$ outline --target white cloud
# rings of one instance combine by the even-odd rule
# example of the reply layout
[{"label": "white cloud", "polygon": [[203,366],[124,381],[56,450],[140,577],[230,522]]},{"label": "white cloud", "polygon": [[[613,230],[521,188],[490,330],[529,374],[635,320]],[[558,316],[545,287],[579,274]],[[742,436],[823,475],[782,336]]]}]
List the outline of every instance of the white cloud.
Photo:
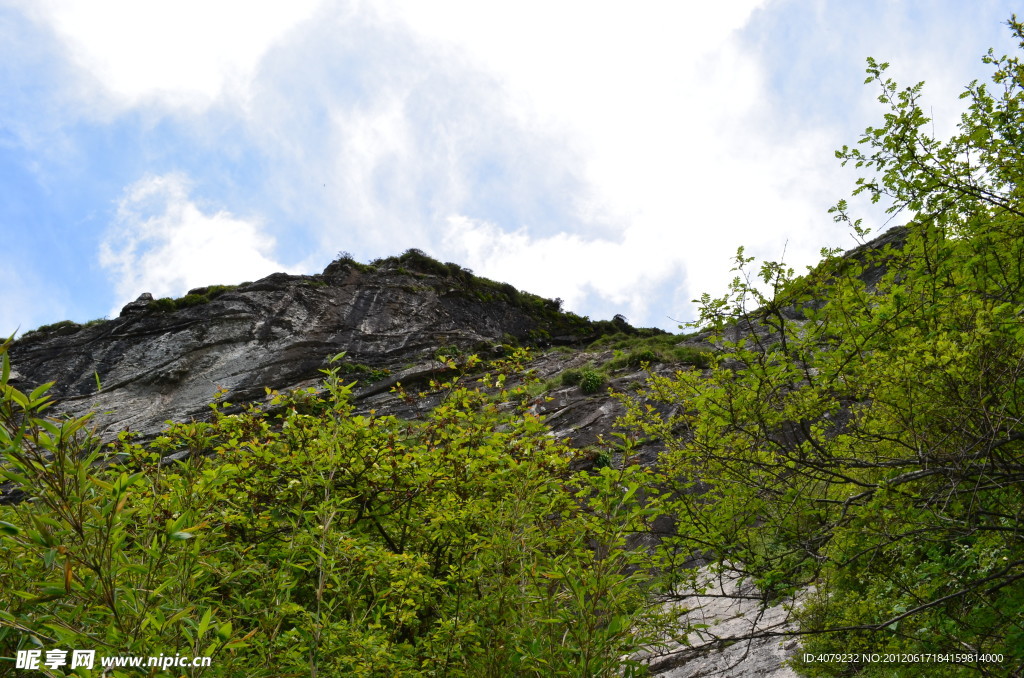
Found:
[{"label": "white cloud", "polygon": [[[274,195],[288,196],[296,175],[323,177],[322,238],[326,250],[346,249],[378,255],[417,245],[443,258],[477,257],[464,262],[497,279],[517,271],[515,284],[567,300],[604,299],[604,306],[626,304],[641,323],[641,306],[660,318],[686,309],[652,309],[649,292],[656,278],[689,300],[678,288],[697,275],[697,291],[704,289],[706,272],[727,269],[729,255],[744,238],[726,242],[723,206],[760,198],[761,190],[737,186],[740,176],[759,177],[746,167],[752,153],[743,141],[756,132],[740,133],[762,96],[761,74],[754,58],[741,52],[731,37],[758,4],[754,2],[696,10],[665,3],[647,10],[623,12],[600,4],[569,10],[527,3],[512,10],[453,2],[439,4],[393,3],[359,15],[327,18],[293,44],[281,44],[278,55],[290,65],[264,68],[249,109],[253,133],[276,148],[288,166]],[[574,275],[557,276],[530,264],[544,247],[584,248],[614,275],[597,275],[572,266]],[[461,246],[451,223],[489,224],[485,231],[508,247]],[[513,244],[523,254],[523,266],[498,264]],[[761,151],[767,164],[795,147],[790,137],[781,149]],[[306,143],[295,143],[296,131],[313,129]],[[315,128],[318,109],[330,122]],[[630,287],[642,280],[647,287],[641,292]],[[741,224],[749,223],[748,215],[733,217]]]},{"label": "white cloud", "polygon": [[[830,173],[822,167],[833,163],[827,138],[816,128],[778,129],[769,100],[767,77],[755,51],[742,44],[738,32],[763,2],[691,6],[668,2],[623,11],[610,5],[588,5],[586,9],[526,3],[509,10],[482,9],[473,3],[449,2],[427,8],[411,1],[391,3],[391,15],[439,51],[454,50],[495,78],[501,89],[487,94],[508,103],[502,109],[518,121],[517,133],[551,140],[547,152],[559,147],[572,150],[558,159],[578,162],[575,191],[557,199],[572,206],[561,233],[533,234],[535,224],[482,220],[459,205],[449,205],[452,218],[435,226],[444,236],[438,246],[451,258],[464,257],[476,271],[547,295],[564,297],[568,307],[590,313],[611,307],[640,322],[674,326],[666,317],[694,317],[690,300],[704,291],[722,291],[730,278],[730,258],[739,244],[758,255],[807,263],[814,260],[832,227],[824,210],[835,197],[828,192]],[[524,160],[523,172],[546,165],[555,154],[539,153]]]},{"label": "white cloud", "polygon": [[[573,150],[580,165],[576,170],[589,185],[589,192],[577,196],[585,218],[614,216],[622,229],[637,213],[654,211],[651,199],[674,202],[679,193],[707,194],[693,179],[713,176],[721,165],[740,160],[723,153],[719,136],[735,127],[760,99],[761,79],[755,60],[733,41],[734,32],[743,26],[761,1],[718,3],[652,3],[628,8],[612,3],[563,3],[527,2],[504,6],[459,0],[425,4],[411,0],[393,0],[381,11],[384,17],[401,23],[424,43],[424,51],[461,54],[463,61],[448,60],[447,64],[470,64],[494,79],[495,89],[480,94],[500,101],[502,115],[515,117],[523,134],[543,136]],[[521,224],[502,224],[507,228],[517,229]]]},{"label": "white cloud", "polygon": [[[689,315],[689,299],[728,280],[729,257],[742,242],[758,253],[779,256],[796,219],[817,220],[806,199],[821,182],[814,178],[781,188],[814,164],[808,149],[821,140],[813,131],[766,135],[765,74],[755,55],[735,37],[763,1],[688,6],[659,2],[627,11],[603,3],[582,5],[529,2],[510,8],[467,2],[416,3],[399,0],[373,5],[324,3],[313,20],[279,40],[254,73],[246,97],[218,110],[242,117],[250,136],[268,156],[262,194],[280,202],[288,223],[311,223],[326,255],[345,248],[365,258],[419,246],[445,259],[462,259],[482,273],[551,296],[560,296],[582,313],[625,310],[638,323]],[[564,275],[535,266],[544,248],[563,248],[569,260],[578,253],[601,266],[569,263]],[[503,247],[461,246],[450,225],[463,216]],[[183,22],[197,23],[195,8],[182,7]],[[675,307],[655,309],[654,290]],[[785,157],[803,163],[778,170]]]},{"label": "white cloud", "polygon": [[225,88],[244,88],[264,53],[285,34],[312,14],[321,0],[290,0],[286,3],[245,0],[177,0],[173,2],[141,2],[137,0],[32,0],[23,3],[27,12],[49,24],[67,41],[73,61],[93,75],[121,104],[132,106],[146,99],[158,99],[164,103],[201,107],[218,97]]},{"label": "white cloud", "polygon": [[[616,308],[609,316],[620,311],[632,319],[647,318],[652,311],[651,304],[656,288],[673,274],[679,275],[678,263],[669,258],[650,256],[644,243],[632,243],[630,234],[618,242],[602,238],[586,239],[578,234],[562,233],[546,237],[533,237],[523,229],[510,233],[493,224],[470,219],[464,216],[454,216],[448,219],[441,243],[444,249],[477,273],[497,280],[509,282],[522,289],[550,298],[562,298],[566,309],[585,314],[590,311],[583,306],[590,296],[596,295],[606,302],[600,305]],[[656,309],[659,316],[664,309]]]},{"label": "white cloud", "polygon": [[[1001,18],[1000,3],[987,2],[982,12],[947,1],[939,11],[925,3],[754,0],[724,3],[650,2],[627,10],[612,3],[546,3],[530,0],[507,6],[463,0],[306,1],[295,11],[236,3],[179,3],[158,8],[138,2],[91,4],[44,0],[35,14],[54,26],[87,70],[125,105],[144,104],[150,112],[176,111],[182,100],[199,104],[175,119],[195,143],[246,159],[245,166],[219,165],[212,181],[183,156],[162,166],[183,167],[204,186],[228,186],[234,204],[267,215],[287,257],[321,265],[339,249],[366,259],[417,247],[538,293],[562,297],[578,312],[594,315],[623,311],[635,322],[674,326],[665,317],[693,318],[692,297],[725,289],[732,254],[741,243],[752,254],[802,265],[814,262],[821,246],[854,244],[825,210],[850,190],[854,178],[838,166],[831,152],[881,117],[873,91],[860,85],[864,55],[891,60],[901,73],[933,80],[936,100],[955,100],[958,86],[974,77],[975,49],[964,44],[984,22],[974,14]],[[195,206],[194,213],[209,220],[219,215]],[[162,125],[152,124],[145,133],[158,137]],[[297,238],[285,237],[286,229],[303,229]]]},{"label": "white cloud", "polygon": [[224,211],[206,212],[190,198],[188,179],[180,174],[145,177],[128,187],[118,206],[116,220],[106,234],[100,248],[100,264],[112,273],[118,301],[110,312],[116,317],[122,305],[148,291],[156,297],[182,295],[191,288],[213,284],[235,283],[259,278],[287,268],[273,259],[274,240],[262,234],[258,221],[242,219]]}]

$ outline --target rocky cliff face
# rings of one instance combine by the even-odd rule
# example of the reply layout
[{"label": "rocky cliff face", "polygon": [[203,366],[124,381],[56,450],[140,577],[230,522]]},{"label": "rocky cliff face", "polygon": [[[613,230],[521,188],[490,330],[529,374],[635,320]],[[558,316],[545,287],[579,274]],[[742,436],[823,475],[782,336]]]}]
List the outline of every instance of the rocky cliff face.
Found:
[{"label": "rocky cliff face", "polygon": [[439,351],[493,353],[510,343],[579,345],[615,327],[559,312],[557,303],[470,275],[461,269],[409,253],[368,267],[345,259],[333,263],[320,275],[307,276],[276,275],[230,288],[199,288],[178,300],[154,300],[147,293],[125,307],[118,318],[84,327],[65,322],[26,335],[13,345],[10,353],[21,387],[33,387],[51,380],[58,413],[79,415],[92,410],[100,437],[110,438],[126,428],[151,437],[169,420],[181,421],[204,416],[217,391],[224,390],[232,403],[246,403],[263,397],[265,387],[281,390],[311,385],[318,379],[328,357],[344,351],[353,377],[361,379],[361,398],[380,393],[396,381],[426,376],[441,367],[433,358]]}]

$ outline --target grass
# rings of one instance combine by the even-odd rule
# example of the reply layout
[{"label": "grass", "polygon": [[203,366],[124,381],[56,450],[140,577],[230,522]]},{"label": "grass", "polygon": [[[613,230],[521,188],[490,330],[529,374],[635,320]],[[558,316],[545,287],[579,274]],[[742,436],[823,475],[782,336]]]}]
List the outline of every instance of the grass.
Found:
[{"label": "grass", "polygon": [[357,384],[368,385],[376,382],[390,375],[391,371],[385,368],[378,368],[360,363],[350,362],[345,362],[340,364],[339,374],[355,379]]},{"label": "grass", "polygon": [[693,335],[674,335],[670,334],[650,335],[629,335],[621,333],[603,336],[591,344],[588,350],[592,351],[612,349],[614,357],[604,366],[611,371],[628,367],[639,368],[644,364],[677,363],[703,368],[711,366],[712,352],[693,347],[677,345]]},{"label": "grass", "polygon": [[181,309],[205,304],[224,293],[236,289],[238,285],[214,285],[195,290],[183,297],[175,299],[167,297],[156,299],[149,302],[147,309],[158,312],[171,312]]},{"label": "grass", "polygon": [[59,321],[54,323],[43,325],[35,329],[23,333],[19,339],[23,340],[27,338],[38,337],[45,335],[54,334],[63,336],[75,333],[83,329],[94,326],[107,321],[107,318],[96,318],[80,324],[74,321],[68,320]]}]

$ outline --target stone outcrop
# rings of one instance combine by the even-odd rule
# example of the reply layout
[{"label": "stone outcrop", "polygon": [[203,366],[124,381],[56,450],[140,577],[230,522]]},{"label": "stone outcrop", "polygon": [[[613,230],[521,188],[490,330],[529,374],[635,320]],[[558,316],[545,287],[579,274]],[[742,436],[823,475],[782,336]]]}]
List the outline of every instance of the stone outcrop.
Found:
[{"label": "stone outcrop", "polygon": [[179,421],[204,417],[217,392],[223,390],[232,403],[247,403],[263,397],[266,387],[280,390],[314,385],[330,356],[346,351],[346,363],[385,378],[359,394],[364,398],[387,390],[395,381],[425,378],[437,370],[433,357],[440,350],[491,354],[505,343],[579,343],[598,337],[601,328],[588,320],[556,311],[555,303],[468,275],[458,277],[417,269],[397,258],[374,266],[335,261],[322,275],[306,276],[277,274],[232,288],[199,288],[179,300],[155,300],[147,293],[125,306],[119,318],[83,327],[63,322],[15,341],[10,353],[22,389],[53,381],[52,395],[61,414],[78,415],[94,411],[98,435],[109,439],[125,428],[152,437],[170,420]]},{"label": "stone outcrop", "polygon": [[665,603],[665,610],[679,618],[679,628],[698,627],[684,639],[667,639],[661,644],[637,655],[652,675],[667,678],[698,678],[746,676],[764,678],[797,678],[797,673],[786,663],[796,656],[800,644],[795,636],[796,626],[792,619],[791,608],[801,601],[780,601],[768,607],[763,606],[757,590],[751,582],[741,582],[736,574],[716,574],[706,566],[699,571],[697,588],[703,591]]}]

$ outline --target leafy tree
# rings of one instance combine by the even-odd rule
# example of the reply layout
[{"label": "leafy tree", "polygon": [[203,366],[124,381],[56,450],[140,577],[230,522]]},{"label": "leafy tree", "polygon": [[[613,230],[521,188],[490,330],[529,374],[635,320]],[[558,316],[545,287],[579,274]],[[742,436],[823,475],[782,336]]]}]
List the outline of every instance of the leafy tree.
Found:
[{"label": "leafy tree", "polygon": [[[969,102],[956,135],[944,142],[929,135],[930,121],[919,104],[923,84],[902,88],[884,75],[887,64],[868,59],[868,82],[880,87],[879,101],[888,107],[883,126],[867,128],[858,148],[843,147],[837,157],[867,172],[853,191],[890,203],[889,212],[908,216],[906,227],[890,233],[889,244],[861,248],[848,258],[827,250],[821,263],[799,279],[783,264],[768,261],[752,272],[753,260],[738,252],[735,281],[724,298],[703,297],[701,323],[713,329],[720,351],[710,378],[694,370],[651,379],[648,396],[675,408],[651,408],[633,401],[627,421],[641,433],[666,440],[662,481],[674,496],[667,509],[678,518],[673,533],[664,540],[663,563],[682,587],[694,581],[687,560],[697,554],[758,585],[767,603],[804,591],[797,619],[806,653],[898,652],[959,653],[968,657],[927,665],[928,675],[1004,675],[1024,664],[1024,181],[1024,66],[1018,58],[990,53],[983,60],[993,68],[991,84],[970,83],[962,96]],[[797,663],[805,675],[921,675],[923,664]],[[832,211],[862,236],[867,233],[842,200]],[[1013,17],[1008,23],[1024,49],[1024,26]],[[1001,654],[1002,662],[984,662],[968,655]]]},{"label": "leafy tree", "polygon": [[[463,386],[465,374],[431,388],[445,397],[422,422],[354,412],[341,363],[326,370],[322,392],[271,393],[270,405],[230,415],[216,402],[211,423],[176,424],[146,447],[123,438],[107,450],[87,434],[88,418],[62,421],[46,418],[48,384],[27,395],[10,386],[7,344],[0,347],[0,475],[28,492],[28,500],[0,508],[0,658],[0,676],[14,672],[9,658],[25,648],[95,649],[99,655],[185,655],[213,657],[211,668],[187,668],[188,675],[465,676],[607,676],[635,670],[624,659],[650,629],[645,600],[651,577],[642,552],[626,548],[631,536],[645,529],[654,506],[637,501],[645,473],[636,467],[579,475],[568,471],[572,451],[554,440],[540,420],[527,411],[524,387],[512,387],[524,353],[501,363],[478,383]],[[100,464],[102,454],[119,454],[121,465]],[[169,462],[171,451],[191,453],[181,461]]]}]

